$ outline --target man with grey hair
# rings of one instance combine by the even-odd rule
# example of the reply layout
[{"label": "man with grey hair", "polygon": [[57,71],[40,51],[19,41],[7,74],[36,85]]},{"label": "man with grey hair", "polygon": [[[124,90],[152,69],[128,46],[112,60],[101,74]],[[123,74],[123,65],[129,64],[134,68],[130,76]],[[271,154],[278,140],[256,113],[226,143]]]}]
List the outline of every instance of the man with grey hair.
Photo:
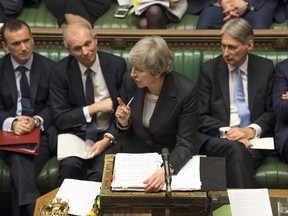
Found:
[{"label": "man with grey hair", "polygon": [[274,67],[271,60],[248,53],[254,48],[253,34],[253,30],[249,23],[243,18],[236,18],[230,20],[224,24],[220,32],[221,40],[222,55],[208,61],[202,64],[199,81],[200,93],[200,121],[198,137],[198,141],[200,145],[200,153],[205,154],[208,156],[226,157],[227,187],[234,188],[255,188],[254,177],[256,169],[262,162],[268,152],[264,150],[251,149],[250,139],[258,137],[272,136],[275,121],[273,113],[272,100],[272,84]]},{"label": "man with grey hair", "polygon": [[[113,113],[117,105],[116,97],[120,95],[120,91],[122,84],[123,76],[127,68],[125,60],[123,58],[106,53],[97,51],[97,38],[90,26],[85,23],[75,23],[67,26],[63,34],[64,44],[71,54],[57,63],[54,69],[51,84],[51,101],[55,123],[59,130],[58,143],[58,158],[60,161],[60,184],[66,178],[81,179],[95,181],[101,181],[104,163],[104,157],[105,153],[115,153],[117,146],[113,144],[117,138],[117,132],[112,124],[114,117]],[[66,153],[73,148],[72,145],[82,145],[86,148],[88,148],[87,157],[82,158],[75,154],[71,154],[59,159],[59,154]]]}]

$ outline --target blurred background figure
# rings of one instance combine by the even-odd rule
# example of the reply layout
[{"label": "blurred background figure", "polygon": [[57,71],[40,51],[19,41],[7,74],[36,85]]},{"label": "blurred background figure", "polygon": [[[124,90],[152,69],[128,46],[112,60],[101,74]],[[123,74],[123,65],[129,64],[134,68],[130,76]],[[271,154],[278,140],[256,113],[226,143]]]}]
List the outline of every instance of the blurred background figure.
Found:
[{"label": "blurred background figure", "polygon": [[31,6],[35,7],[39,4],[40,0],[1,0],[0,3],[0,23],[4,23],[7,19],[12,18],[13,18],[19,14],[22,10],[24,6]]},{"label": "blurred background figure", "polygon": [[112,0],[104,0],[106,1],[100,0],[47,0],[46,3],[48,10],[57,18],[59,27],[64,28],[69,24],[79,22],[86,23],[93,27],[94,22],[110,8]]},{"label": "blurred background figure", "polygon": [[246,19],[254,29],[269,29],[272,23],[275,12],[278,5],[278,0],[260,0],[256,1],[252,0],[199,0],[192,3],[187,12],[191,14],[199,14],[199,19],[197,24],[196,29],[220,29],[225,22],[233,18],[241,17]]},{"label": "blurred background figure", "polygon": [[159,5],[161,4],[154,4],[148,7],[146,11],[145,10],[143,14],[140,14],[141,18],[139,22],[139,28],[144,29],[166,29],[166,24],[169,22],[175,22],[179,21],[186,12],[188,6],[187,4],[187,0],[169,0],[170,4],[171,5],[167,8],[164,6]]}]

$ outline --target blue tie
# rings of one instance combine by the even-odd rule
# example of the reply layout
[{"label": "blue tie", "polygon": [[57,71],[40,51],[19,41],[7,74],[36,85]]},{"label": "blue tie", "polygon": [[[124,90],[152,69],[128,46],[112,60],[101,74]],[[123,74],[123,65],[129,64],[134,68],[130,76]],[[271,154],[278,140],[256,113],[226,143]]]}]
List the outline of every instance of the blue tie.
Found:
[{"label": "blue tie", "polygon": [[30,95],[30,87],[28,83],[28,79],[26,74],[27,68],[24,66],[18,66],[16,70],[20,71],[21,73],[20,85],[21,97],[22,115],[31,116],[35,115],[34,114],[34,111],[31,100]]},{"label": "blue tie", "polygon": [[244,128],[247,127],[250,123],[250,112],[245,102],[245,98],[244,94],[243,85],[241,74],[241,70],[238,68],[235,69],[236,74],[235,87],[235,97],[236,103],[240,117],[240,127]]},{"label": "blue tie", "polygon": [[[93,73],[91,69],[89,68],[85,71],[86,77],[85,89],[86,91],[86,104],[89,105],[93,104],[94,102],[94,90],[92,77],[91,73]],[[91,123],[88,123],[87,126],[86,135],[85,139],[87,140],[87,139],[91,140],[95,142],[97,139],[97,126],[96,119],[96,115],[95,113],[92,117]]]}]

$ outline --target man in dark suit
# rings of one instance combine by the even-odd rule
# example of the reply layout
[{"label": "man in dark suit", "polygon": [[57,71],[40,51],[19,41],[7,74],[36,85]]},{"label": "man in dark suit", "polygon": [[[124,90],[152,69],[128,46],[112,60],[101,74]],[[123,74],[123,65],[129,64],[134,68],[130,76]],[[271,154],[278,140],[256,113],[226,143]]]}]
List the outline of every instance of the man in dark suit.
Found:
[{"label": "man in dark suit", "polygon": [[[117,137],[117,132],[111,124],[115,118],[113,114],[117,104],[116,98],[120,93],[123,77],[127,67],[124,59],[114,55],[102,52],[97,52],[97,38],[94,34],[90,26],[85,23],[75,23],[70,25],[64,30],[63,37],[65,46],[69,51],[71,55],[58,62],[55,67],[51,84],[51,101],[55,119],[55,123],[61,133],[67,133],[75,139],[81,138],[83,146],[89,149],[87,153],[90,159],[85,159],[78,157],[74,154],[66,157],[60,161],[60,183],[66,178],[82,179],[94,181],[101,181],[104,163],[104,157],[106,153],[116,153],[118,146],[113,144]],[[70,142],[69,150],[73,144],[64,137],[60,143],[58,139],[58,159],[60,154],[67,152],[62,148],[63,144]],[[81,145],[81,140],[75,143]]]},{"label": "man in dark suit", "polygon": [[[272,91],[273,63],[269,60],[249,53],[253,48],[254,44],[253,37],[253,30],[249,23],[243,18],[236,18],[226,22],[219,33],[222,37],[221,44],[223,54],[202,64],[199,82],[200,92],[200,123],[198,137],[199,144],[201,144],[200,153],[212,156],[226,157],[227,187],[234,188],[250,188],[254,187],[254,178],[255,170],[261,163],[263,159],[268,152],[264,150],[251,149],[250,139],[258,137],[272,136],[274,127],[274,119],[272,103]],[[240,93],[239,84],[239,80],[241,83],[241,94],[242,98],[239,97]],[[237,77],[235,71],[239,71]]]},{"label": "man in dark suit", "polygon": [[[53,62],[47,58],[33,52],[34,41],[29,26],[21,20],[10,20],[3,25],[1,30],[2,38],[2,46],[8,54],[0,59],[0,121],[1,129],[19,135],[30,133],[35,127],[41,127],[41,139],[40,143],[39,154],[36,156],[26,154],[0,151],[1,157],[10,165],[13,184],[15,186],[14,195],[13,215],[25,215],[27,210],[29,215],[33,215],[35,202],[40,195],[37,186],[36,179],[44,164],[52,154],[56,152],[56,129],[53,125],[52,111],[49,101],[49,83]],[[26,78],[26,85],[22,84]],[[21,72],[21,68],[25,69]]]},{"label": "man in dark suit", "polygon": [[0,3],[0,23],[4,23],[5,21],[14,17],[18,15],[22,10],[24,6],[30,6],[37,7],[40,2],[40,0],[1,0]]},{"label": "man in dark suit", "polygon": [[188,8],[187,12],[191,14],[200,14],[200,16],[196,28],[199,29],[220,29],[225,22],[232,18],[241,17],[245,18],[252,26],[255,29],[269,29],[272,23],[274,15],[276,9],[278,4],[278,0],[220,0],[199,0],[192,3],[192,5]]},{"label": "man in dark suit", "polygon": [[279,2],[278,6],[274,15],[274,18],[276,22],[281,23],[286,21],[288,17],[288,0],[278,0]]},{"label": "man in dark suit", "polygon": [[288,163],[288,122],[287,124],[288,112],[287,113],[288,104],[288,58],[282,62],[278,63],[276,66],[274,79],[273,86],[273,100],[274,112],[276,117],[275,134],[275,146],[278,153],[282,161]]}]

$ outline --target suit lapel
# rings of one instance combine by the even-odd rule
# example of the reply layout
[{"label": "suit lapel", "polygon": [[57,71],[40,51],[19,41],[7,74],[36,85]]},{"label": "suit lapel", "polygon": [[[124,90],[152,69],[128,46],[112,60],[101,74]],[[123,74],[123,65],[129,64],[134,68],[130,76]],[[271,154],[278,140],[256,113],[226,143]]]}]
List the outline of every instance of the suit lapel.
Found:
[{"label": "suit lapel", "polygon": [[[81,72],[77,61],[73,56],[71,63],[71,67],[70,65],[68,74],[71,84],[70,89],[71,87],[70,98],[73,100],[75,100],[75,104],[80,104],[84,106],[86,105],[85,97],[84,93],[83,80],[82,82]],[[78,90],[81,89],[81,91]]]},{"label": "suit lapel", "polygon": [[229,72],[227,66],[227,65],[222,58],[218,68],[217,69],[216,74],[217,72],[217,77],[221,91],[221,92],[223,96],[224,103],[227,114],[230,115],[230,105],[229,88]]},{"label": "suit lapel", "polygon": [[100,62],[100,66],[102,71],[103,76],[111,98],[115,98],[117,96],[115,90],[114,92],[115,88],[114,89],[113,84],[116,83],[112,80],[115,80],[115,74],[114,74],[110,72],[114,70],[112,70],[110,64],[111,64],[108,60],[107,58],[103,58],[103,57],[101,53],[102,52],[98,52],[98,57]]},{"label": "suit lapel", "polygon": [[258,70],[258,64],[253,64],[254,60],[253,55],[249,54],[248,59],[249,57],[248,64],[248,85],[248,98],[249,108],[250,112],[252,112],[254,104],[254,99],[256,95],[256,89],[258,88],[259,80],[260,80],[259,77],[261,77],[261,71]]},{"label": "suit lapel", "polygon": [[38,61],[38,57],[34,52],[33,54],[33,60],[30,72],[30,92],[32,104],[34,104],[37,92],[38,92],[38,86],[40,78],[41,72],[41,68],[44,66],[41,66],[39,60]]},{"label": "suit lapel", "polygon": [[16,83],[15,72],[11,62],[10,55],[9,56],[6,60],[7,60],[5,66],[6,64],[6,68],[4,69],[4,73],[6,73],[8,83],[9,92],[10,90],[13,100],[14,104],[17,104],[17,87]]},{"label": "suit lapel", "polygon": [[135,100],[136,101],[133,101],[131,108],[133,110],[132,113],[132,121],[134,122],[134,126],[133,126],[135,131],[138,131],[139,137],[146,143],[152,146],[153,144],[153,140],[149,132],[145,127],[144,129],[142,122],[143,115],[144,99],[145,101],[146,88],[137,88],[137,91],[135,95],[134,94]]},{"label": "suit lapel", "polygon": [[161,128],[163,124],[165,124],[166,120],[169,119],[169,116],[172,112],[177,102],[177,92],[176,88],[178,79],[172,79],[174,78],[173,74],[169,74],[167,75],[166,75],[164,83],[158,100],[154,111],[151,117],[149,127],[150,134],[152,134],[160,128]]}]

